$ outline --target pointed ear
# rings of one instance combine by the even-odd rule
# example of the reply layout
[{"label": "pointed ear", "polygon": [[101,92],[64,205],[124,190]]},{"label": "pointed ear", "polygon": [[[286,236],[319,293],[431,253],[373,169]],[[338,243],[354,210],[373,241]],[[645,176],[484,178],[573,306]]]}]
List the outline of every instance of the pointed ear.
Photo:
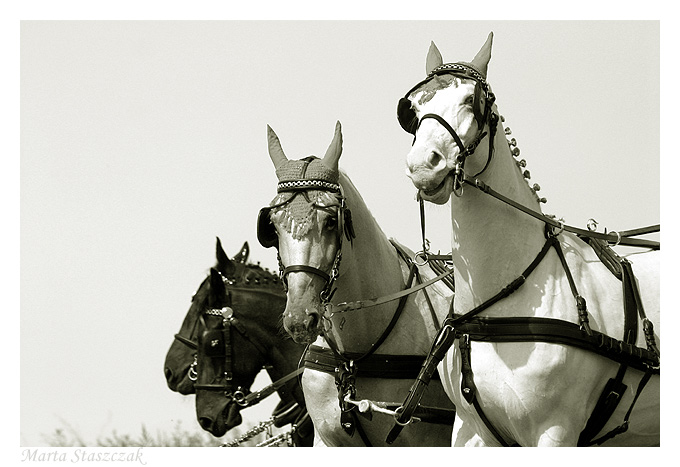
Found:
[{"label": "pointed ear", "polygon": [[210,308],[220,308],[226,305],[226,287],[223,280],[222,276],[215,268],[211,268],[210,273],[210,287],[209,300],[208,300]]},{"label": "pointed ear", "polygon": [[246,263],[249,256],[249,246],[247,240],[243,245],[240,251],[235,255],[234,260],[234,261],[245,264]]},{"label": "pointed ear", "polygon": [[490,60],[491,56],[491,51],[493,39],[493,32],[490,32],[485,43],[472,61],[471,64],[475,66],[484,76],[486,79],[488,64]]},{"label": "pointed ear", "polygon": [[287,157],[285,155],[281,146],[280,140],[271,127],[267,124],[268,149],[270,157],[274,165],[274,167],[278,169],[280,165],[288,161]]},{"label": "pointed ear", "polygon": [[426,73],[428,76],[430,72],[437,67],[443,65],[443,60],[441,55],[434,42],[431,42],[430,48],[429,48],[426,60]]},{"label": "pointed ear", "polygon": [[343,142],[342,137],[341,124],[338,120],[336,123],[334,135],[333,139],[328,148],[322,162],[328,167],[335,170],[338,170],[339,164],[339,159],[341,155],[342,151],[342,146]]},{"label": "pointed ear", "polygon": [[233,275],[235,271],[235,266],[232,260],[229,259],[222,246],[219,237],[217,237],[216,246],[217,270],[227,276]]}]

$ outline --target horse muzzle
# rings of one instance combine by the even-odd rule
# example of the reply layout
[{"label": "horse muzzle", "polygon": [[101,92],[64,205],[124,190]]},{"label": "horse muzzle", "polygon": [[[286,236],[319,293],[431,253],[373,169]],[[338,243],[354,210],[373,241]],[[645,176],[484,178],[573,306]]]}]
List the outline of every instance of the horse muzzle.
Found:
[{"label": "horse muzzle", "polygon": [[296,343],[301,344],[308,344],[314,342],[318,336],[322,331],[322,325],[321,321],[322,311],[319,307],[310,306],[310,307],[287,307],[284,312],[283,325],[286,330]]}]

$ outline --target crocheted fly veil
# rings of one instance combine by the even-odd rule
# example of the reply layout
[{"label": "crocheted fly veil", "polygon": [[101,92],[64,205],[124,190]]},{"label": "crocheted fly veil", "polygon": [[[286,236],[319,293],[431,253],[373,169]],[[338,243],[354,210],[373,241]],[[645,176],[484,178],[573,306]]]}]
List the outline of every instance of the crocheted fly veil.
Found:
[{"label": "crocheted fly veil", "polygon": [[340,194],[338,162],[342,147],[342,138],[338,121],[334,138],[323,159],[312,156],[299,160],[288,160],[283,153],[279,140],[271,128],[268,128],[269,152],[276,169],[276,174],[279,182],[277,188],[278,194],[270,204],[272,211],[283,211],[283,221],[281,225],[295,238],[299,239],[308,233],[313,223],[313,218],[316,214],[316,208],[341,204],[338,198]]},{"label": "crocheted fly veil", "polygon": [[[321,160],[313,156],[304,159],[288,161],[275,170],[279,181],[278,189],[279,193],[270,204],[271,207],[282,211],[284,220],[282,225],[294,238],[298,239],[306,235],[313,223],[313,217],[316,213],[315,206],[329,206],[338,203],[337,198],[325,190],[339,191],[338,185],[339,175],[338,170],[326,167]],[[317,187],[321,189],[312,189],[303,187]]]}]

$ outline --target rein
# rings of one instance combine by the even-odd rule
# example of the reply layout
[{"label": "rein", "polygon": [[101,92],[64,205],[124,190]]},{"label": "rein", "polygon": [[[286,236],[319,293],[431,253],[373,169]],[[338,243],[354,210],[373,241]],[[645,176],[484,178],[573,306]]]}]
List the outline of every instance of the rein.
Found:
[{"label": "rein", "polygon": [[573,233],[583,236],[602,240],[619,245],[640,247],[644,247],[656,250],[660,249],[660,242],[643,239],[629,238],[639,235],[658,232],[660,231],[660,224],[642,228],[625,231],[606,233],[600,233],[590,230],[586,230],[564,224],[564,222],[557,220],[542,213],[531,209],[497,192],[484,182],[476,178],[465,176],[462,180],[464,184],[472,186],[489,195],[553,227]]}]

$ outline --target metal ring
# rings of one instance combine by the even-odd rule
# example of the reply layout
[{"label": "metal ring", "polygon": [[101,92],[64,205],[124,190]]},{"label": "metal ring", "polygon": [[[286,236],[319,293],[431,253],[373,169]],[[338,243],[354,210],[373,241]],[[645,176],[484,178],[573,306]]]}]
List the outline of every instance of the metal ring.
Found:
[{"label": "metal ring", "polygon": [[192,381],[196,381],[198,376],[198,374],[195,369],[195,368],[197,364],[197,355],[194,355],[194,360],[190,367],[188,371],[188,378]]},{"label": "metal ring", "polygon": [[[414,254],[413,261],[416,266],[423,266],[428,263],[429,259],[426,251],[419,251]],[[418,258],[423,258],[422,263],[418,261]]]},{"label": "metal ring", "polygon": [[615,233],[617,236],[617,241],[611,246],[615,247],[618,246],[621,241],[621,236],[617,231],[613,231],[609,233]]},{"label": "metal ring", "polygon": [[588,220],[587,227],[589,231],[596,231],[597,229],[598,222],[595,219],[591,218]]},{"label": "metal ring", "polygon": [[401,426],[406,426],[412,423],[413,421],[413,417],[409,417],[408,421],[404,422],[400,422],[398,418],[398,417],[404,410],[404,406],[399,406],[401,407],[396,408],[394,412],[395,423]]},{"label": "metal ring", "polygon": [[244,407],[248,405],[248,400],[247,402],[245,394],[242,390],[238,389],[233,393],[232,398],[238,405]]},{"label": "metal ring", "polygon": [[458,180],[458,176],[454,175],[453,183],[452,186],[452,190],[453,194],[457,197],[461,197],[463,194],[464,185],[461,177],[461,181]]}]

